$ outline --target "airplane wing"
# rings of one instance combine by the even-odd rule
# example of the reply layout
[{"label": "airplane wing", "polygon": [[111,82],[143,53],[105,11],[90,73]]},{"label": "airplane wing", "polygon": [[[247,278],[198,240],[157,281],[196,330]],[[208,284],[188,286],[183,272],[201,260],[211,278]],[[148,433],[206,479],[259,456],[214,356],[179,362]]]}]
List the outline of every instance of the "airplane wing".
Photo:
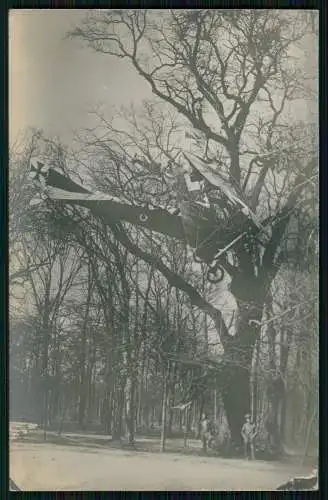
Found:
[{"label": "airplane wing", "polygon": [[[87,208],[97,216],[100,216],[109,224],[122,220],[175,238],[181,241],[186,241],[181,215],[175,215],[162,208],[151,208],[133,205],[121,200],[120,198],[99,192],[93,192],[77,183],[65,175],[52,168],[46,168],[42,162],[34,161],[31,165],[30,177],[33,181],[37,181],[42,187],[43,192],[49,199],[59,201],[66,204],[73,205],[78,205]],[[196,236],[187,240],[190,245],[196,244],[197,238]],[[32,200],[32,204],[36,204],[38,200]]]},{"label": "airplane wing", "polygon": [[174,238],[186,244],[197,251],[201,259],[207,262],[211,261],[221,245],[225,248],[220,251],[219,255],[225,252],[233,243],[241,238],[243,234],[226,246],[225,238],[230,235],[220,233],[220,225],[217,219],[213,219],[213,210],[204,204],[194,201],[183,201],[179,204],[180,208],[180,214],[173,213],[166,209],[159,207],[150,207],[131,204],[115,196],[100,192],[94,192],[77,183],[67,176],[51,167],[47,167],[41,162],[33,162],[31,166],[31,178],[42,186],[42,197],[32,200],[32,204],[40,203],[45,198],[69,205],[75,205],[89,209],[94,215],[101,218],[109,225],[119,221],[124,221]]}]

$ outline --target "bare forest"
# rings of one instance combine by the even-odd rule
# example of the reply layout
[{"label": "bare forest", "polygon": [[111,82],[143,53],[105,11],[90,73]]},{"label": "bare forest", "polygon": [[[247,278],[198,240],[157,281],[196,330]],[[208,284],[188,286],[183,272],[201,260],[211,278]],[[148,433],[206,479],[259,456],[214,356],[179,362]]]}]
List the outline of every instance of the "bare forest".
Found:
[{"label": "bare forest", "polygon": [[[152,89],[152,97],[137,107],[127,105],[111,115],[94,108],[95,127],[76,131],[77,144],[73,147],[34,129],[11,146],[9,176],[10,419],[25,419],[38,423],[45,441],[51,433],[86,432],[107,436],[112,443],[137,449],[143,437],[156,440],[157,451],[166,451],[168,442],[183,440],[186,453],[190,442],[201,439],[201,418],[204,413],[215,423],[214,443],[208,453],[229,457],[243,456],[241,429],[248,413],[256,426],[255,447],[256,459],[278,458],[291,452],[304,456],[318,454],[319,341],[318,298],[318,173],[317,74],[308,74],[303,53],[304,44],[317,44],[316,17],[308,10],[87,10],[84,19],[66,37],[85,51],[101,52],[105,66],[116,58],[124,60]],[[151,229],[116,218],[109,223],[83,206],[54,202],[35,203],[41,189],[29,180],[30,160],[35,157],[87,186],[132,205],[167,211],[173,207],[185,223],[181,239],[172,237],[169,228]],[[226,188],[246,204],[264,229],[250,237],[237,239],[244,229],[238,212],[227,197],[206,189],[202,176],[186,158],[197,157],[224,180]],[[213,217],[203,222],[208,244],[192,249],[187,234],[194,200],[205,203]],[[314,109],[314,114],[298,116],[298,108]],[[200,190],[189,188],[196,183]]]}]

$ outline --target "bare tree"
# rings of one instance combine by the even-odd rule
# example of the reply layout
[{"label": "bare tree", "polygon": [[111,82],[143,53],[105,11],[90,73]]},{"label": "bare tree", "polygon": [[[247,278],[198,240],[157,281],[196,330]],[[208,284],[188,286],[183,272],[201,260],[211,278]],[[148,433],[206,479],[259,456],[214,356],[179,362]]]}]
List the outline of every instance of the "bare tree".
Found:
[{"label": "bare tree", "polygon": [[31,294],[32,304],[35,309],[38,320],[37,327],[39,334],[41,348],[40,357],[40,374],[42,381],[43,416],[42,421],[46,430],[49,418],[49,351],[60,314],[60,310],[67,295],[71,290],[76,277],[83,265],[83,260],[80,253],[63,242],[57,242],[50,238],[48,233],[39,221],[39,225],[31,232],[27,233],[21,243],[20,253],[16,256],[21,267],[26,269],[27,283]]},{"label": "bare tree", "polygon": [[[231,251],[220,257],[220,265],[231,277],[230,289],[238,305],[238,318],[235,336],[231,336],[222,319],[221,311],[206,301],[196,288],[171,270],[159,257],[155,258],[134,241],[120,224],[111,227],[115,238],[131,253],[157,268],[172,285],[184,291],[190,298],[193,304],[202,308],[212,317],[220,334],[224,352],[220,381],[223,398],[234,442],[238,445],[243,417],[250,409],[249,375],[254,346],[259,336],[263,310],[272,283],[282,263],[297,248],[294,241],[284,252],[287,232],[302,234],[301,242],[308,241],[304,225],[300,223],[301,215],[311,212],[311,202],[317,196],[316,186],[317,166],[316,133],[296,120],[290,125],[284,113],[290,103],[305,96],[301,70],[295,63],[291,50],[312,30],[308,18],[299,11],[293,13],[273,10],[225,11],[216,10],[180,11],[111,10],[107,11],[89,11],[83,24],[72,34],[83,40],[96,51],[128,60],[136,71],[151,87],[153,94],[177,111],[182,121],[202,134],[204,146],[204,160],[210,161],[217,170],[224,174],[230,186],[258,217],[265,231],[237,244]],[[229,206],[225,206],[228,212],[228,223],[238,225]],[[156,175],[156,163],[146,159],[152,170],[152,176]],[[161,136],[163,132],[159,128],[156,135]],[[302,245],[302,255],[307,250]]]}]

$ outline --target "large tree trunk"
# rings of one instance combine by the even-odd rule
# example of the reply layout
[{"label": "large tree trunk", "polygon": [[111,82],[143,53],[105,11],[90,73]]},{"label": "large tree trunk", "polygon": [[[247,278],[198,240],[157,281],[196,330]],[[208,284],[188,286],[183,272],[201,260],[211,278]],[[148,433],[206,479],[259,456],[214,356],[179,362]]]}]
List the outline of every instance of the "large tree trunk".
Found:
[{"label": "large tree trunk", "polygon": [[245,415],[250,412],[250,405],[251,401],[250,394],[249,370],[242,367],[236,366],[228,366],[224,371],[224,378],[225,386],[222,390],[222,395],[225,409],[230,429],[231,437],[231,445],[233,449],[242,451],[241,429],[245,419]]},{"label": "large tree trunk", "polygon": [[262,316],[263,302],[253,300],[252,304],[248,303],[245,308],[245,302],[239,303],[239,318],[235,335],[229,339],[224,348],[223,362],[223,366],[220,378],[220,389],[231,433],[231,446],[233,452],[242,450],[241,428],[245,420],[245,414],[251,414],[251,392],[250,381],[251,375],[253,354],[255,345],[260,333],[260,327],[252,322],[250,325],[250,320],[261,321]]}]

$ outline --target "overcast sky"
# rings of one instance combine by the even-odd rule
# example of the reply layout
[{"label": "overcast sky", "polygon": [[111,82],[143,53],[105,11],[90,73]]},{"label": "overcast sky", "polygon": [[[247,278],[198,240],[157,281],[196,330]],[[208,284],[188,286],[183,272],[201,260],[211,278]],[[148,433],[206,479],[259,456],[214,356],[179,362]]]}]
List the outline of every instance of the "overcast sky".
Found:
[{"label": "overcast sky", "polygon": [[13,141],[18,133],[28,127],[33,126],[44,129],[46,134],[57,135],[69,142],[72,136],[72,130],[90,125],[92,118],[88,111],[91,106],[104,102],[108,106],[126,104],[130,102],[139,103],[144,99],[151,96],[150,88],[129,66],[127,62],[96,53],[88,49],[81,49],[81,44],[76,40],[65,39],[65,34],[79,22],[85,11],[73,9],[36,9],[32,10],[11,10],[9,24],[10,104],[10,137]]},{"label": "overcast sky", "polygon": [[[142,100],[151,96],[150,88],[125,61],[103,55],[81,47],[81,41],[65,39],[66,33],[77,25],[87,11],[80,9],[17,9],[10,12],[9,30],[10,92],[10,136],[11,142],[27,127],[42,128],[47,135],[58,136],[66,143],[70,143],[73,136],[73,130],[94,124],[92,116],[88,111],[99,103],[109,108],[114,105],[141,104]],[[316,47],[305,40],[303,47],[304,66],[311,72],[316,71],[317,58]],[[293,113],[310,114],[312,109],[307,109],[307,101],[293,105]]]}]

